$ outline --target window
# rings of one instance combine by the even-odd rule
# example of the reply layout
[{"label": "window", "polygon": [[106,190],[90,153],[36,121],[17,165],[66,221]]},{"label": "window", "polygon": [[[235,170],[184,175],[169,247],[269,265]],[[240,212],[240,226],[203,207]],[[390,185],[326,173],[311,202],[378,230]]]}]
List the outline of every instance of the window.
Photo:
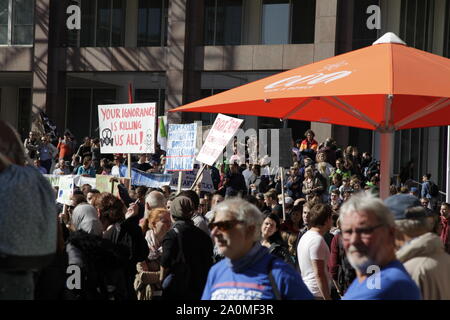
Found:
[{"label": "window", "polygon": [[204,26],[205,36],[204,41],[205,45],[240,45],[242,41],[242,22],[243,0],[205,0],[205,19]]},{"label": "window", "polygon": [[18,130],[21,137],[27,137],[31,127],[31,115],[32,95],[31,88],[19,88],[18,91]]},{"label": "window", "polygon": [[369,6],[374,5],[380,5],[378,0],[359,0],[354,2],[353,23],[353,32],[352,49],[354,50],[362,48],[370,45],[377,40],[378,36],[377,28],[372,30],[367,27],[367,20],[370,16],[366,11]]},{"label": "window", "polygon": [[445,57],[450,58],[450,0],[447,0],[446,7],[445,22],[444,41],[444,55]]},{"label": "window", "polygon": [[432,49],[431,43],[432,39],[433,26],[434,0],[402,0],[401,7],[400,36],[409,46],[424,50],[428,50]]},{"label": "window", "polygon": [[85,136],[99,136],[98,129],[98,105],[107,104],[116,104],[116,89],[67,89],[67,96],[66,128],[70,129],[71,131],[78,139]]},{"label": "window", "polygon": [[135,89],[135,103],[156,102],[157,104],[157,115],[162,117],[165,113],[165,89]]},{"label": "window", "polygon": [[33,32],[34,30],[34,0],[0,0],[0,45],[32,45],[34,36]]},{"label": "window", "polygon": [[165,46],[167,43],[168,10],[167,0],[139,0],[138,23],[138,46]]},{"label": "window", "polygon": [[78,0],[71,2],[80,6],[81,10],[81,30],[68,30],[68,42],[70,47],[120,47],[124,45],[126,10],[126,0]]},{"label": "window", "polygon": [[290,6],[289,1],[283,0],[263,0],[262,35],[262,44],[285,44],[289,43],[289,30],[290,10]]},{"label": "window", "polygon": [[316,2],[315,0],[264,0],[262,11],[262,44],[285,44],[292,43],[297,44],[310,43],[314,43]]}]

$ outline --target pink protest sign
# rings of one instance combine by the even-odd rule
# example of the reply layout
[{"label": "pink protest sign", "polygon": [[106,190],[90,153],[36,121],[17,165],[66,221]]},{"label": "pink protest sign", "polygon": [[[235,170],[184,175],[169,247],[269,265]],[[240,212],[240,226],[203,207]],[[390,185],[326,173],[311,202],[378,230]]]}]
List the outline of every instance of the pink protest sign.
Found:
[{"label": "pink protest sign", "polygon": [[153,153],[155,144],[156,103],[139,103],[135,104],[98,105],[99,121],[99,126],[101,153]]},{"label": "pink protest sign", "polygon": [[196,159],[199,161],[208,165],[213,165],[217,158],[222,154],[223,150],[234,136],[238,130],[243,121],[242,119],[233,118],[219,113],[202,147]]}]

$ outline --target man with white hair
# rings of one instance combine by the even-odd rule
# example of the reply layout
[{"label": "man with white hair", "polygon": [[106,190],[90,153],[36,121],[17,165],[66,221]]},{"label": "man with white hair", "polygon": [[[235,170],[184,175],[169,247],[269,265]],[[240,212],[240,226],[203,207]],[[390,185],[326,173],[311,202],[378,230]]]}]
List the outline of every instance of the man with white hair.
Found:
[{"label": "man with white hair", "polygon": [[433,226],[433,222],[427,219],[426,209],[422,207],[417,197],[407,194],[397,194],[386,199],[385,203],[394,215],[396,227],[396,245],[398,249],[396,254],[399,261],[403,263],[406,269],[421,290],[422,296],[424,300],[450,300],[450,256],[445,252],[443,244],[439,236],[432,232]]},{"label": "man with white hair", "polygon": [[302,299],[312,299],[312,296],[294,268],[288,265],[280,259],[270,255],[267,248],[263,247],[260,243],[263,215],[255,206],[242,199],[229,199],[217,205],[214,222],[210,223],[211,235],[214,239],[219,251],[225,258],[213,266],[210,270],[201,300],[242,300],[291,299],[295,300]]},{"label": "man with white hair", "polygon": [[163,193],[162,193],[158,191],[152,191],[147,194],[147,195],[145,199],[145,217],[148,217],[148,213],[152,210],[158,208],[166,208],[166,203],[167,201]]},{"label": "man with white hair", "polygon": [[344,203],[340,210],[341,230],[341,235],[344,248],[350,263],[356,271],[357,277],[350,286],[344,296],[343,300],[421,300],[420,290],[395,255],[395,223],[392,215],[381,199],[367,193],[357,193]]}]

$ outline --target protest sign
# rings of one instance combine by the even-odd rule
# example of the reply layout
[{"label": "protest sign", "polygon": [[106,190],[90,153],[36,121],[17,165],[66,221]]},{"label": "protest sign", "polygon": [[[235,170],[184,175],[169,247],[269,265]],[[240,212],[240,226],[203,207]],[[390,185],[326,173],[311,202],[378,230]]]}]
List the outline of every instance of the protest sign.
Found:
[{"label": "protest sign", "polygon": [[59,183],[58,188],[59,186],[58,193],[57,202],[62,204],[71,205],[70,201],[70,197],[72,196],[74,188],[74,176],[70,175],[66,175],[64,176],[60,176],[59,181]]},{"label": "protest sign", "polygon": [[114,190],[113,188],[113,184],[110,180],[114,177],[107,175],[96,175],[96,189],[100,191],[101,192],[107,192],[111,193],[111,191],[113,195],[118,196],[119,194],[117,186],[118,184],[116,181],[114,184]]},{"label": "protest sign", "polygon": [[146,186],[150,188],[159,188],[166,185],[170,184],[172,178],[172,174],[161,174],[149,173],[143,172],[133,168],[132,171],[132,185],[137,186]]},{"label": "protest sign", "polygon": [[47,178],[50,183],[53,187],[59,187],[59,179],[61,175],[47,174],[43,174],[43,176]]},{"label": "protest sign", "polygon": [[168,171],[192,171],[194,167],[194,160],[196,148],[197,132],[197,126],[196,122],[191,124],[169,124],[168,138],[166,160],[166,164],[165,169]]},{"label": "protest sign", "polygon": [[101,153],[111,154],[112,153],[154,153],[155,147],[156,103],[140,103],[138,104],[129,104],[99,105],[98,107]]},{"label": "protest sign", "polygon": [[243,120],[227,116],[219,113],[206,139],[196,159],[201,162],[208,165],[213,165],[217,158],[222,154],[224,149],[236,133],[243,121]]},{"label": "protest sign", "polygon": [[[191,188],[195,180],[197,175],[198,169],[191,171],[184,171],[182,175],[182,181],[181,190],[187,190]],[[211,174],[207,171],[203,171],[202,176],[201,185],[201,191],[213,193],[215,191],[211,176]],[[178,174],[173,174],[169,185],[173,188],[178,188]]]}]

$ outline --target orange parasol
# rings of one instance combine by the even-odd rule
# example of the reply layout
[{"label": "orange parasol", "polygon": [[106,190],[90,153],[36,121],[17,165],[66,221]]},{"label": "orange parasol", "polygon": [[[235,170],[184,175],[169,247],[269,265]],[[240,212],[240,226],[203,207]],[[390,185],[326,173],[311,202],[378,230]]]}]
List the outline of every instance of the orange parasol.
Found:
[{"label": "orange parasol", "polygon": [[394,34],[388,33],[371,46],[333,57],[268,77],[177,108],[170,111],[223,113],[269,117],[320,122],[375,130],[381,133],[381,195],[383,199],[388,196],[390,165],[390,152],[393,141],[393,132],[397,130],[424,127],[450,125],[450,59],[409,47]]}]

